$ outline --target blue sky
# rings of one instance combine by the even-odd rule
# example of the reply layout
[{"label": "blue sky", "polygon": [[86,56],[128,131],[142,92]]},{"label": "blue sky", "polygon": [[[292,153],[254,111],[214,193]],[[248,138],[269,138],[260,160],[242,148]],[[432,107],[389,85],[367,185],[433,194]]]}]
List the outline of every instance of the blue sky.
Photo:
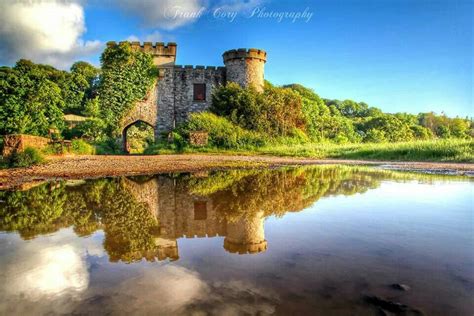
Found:
[{"label": "blue sky", "polygon": [[[8,64],[26,54],[28,58],[42,62],[49,62],[65,69],[73,60],[84,59],[98,64],[99,56],[105,42],[112,40],[138,39],[178,43],[177,64],[210,65],[222,65],[222,53],[231,48],[252,47],[266,49],[268,56],[265,73],[266,79],[275,84],[299,83],[312,88],[322,97],[362,101],[388,112],[445,112],[451,116],[473,116],[473,5],[472,1],[407,1],[326,0],[322,1],[228,0],[168,0],[148,1],[116,0],[76,2],[82,10],[83,28],[77,27],[71,31],[74,42],[69,50],[48,54],[54,47],[34,55],[19,51],[14,57],[11,48],[9,59],[1,54],[16,38],[35,35],[23,33],[1,39],[0,62]],[[285,17],[280,21],[274,17],[262,17],[262,11],[266,14],[307,14],[299,18]],[[215,12],[229,15],[236,14],[236,18],[216,16]]]}]

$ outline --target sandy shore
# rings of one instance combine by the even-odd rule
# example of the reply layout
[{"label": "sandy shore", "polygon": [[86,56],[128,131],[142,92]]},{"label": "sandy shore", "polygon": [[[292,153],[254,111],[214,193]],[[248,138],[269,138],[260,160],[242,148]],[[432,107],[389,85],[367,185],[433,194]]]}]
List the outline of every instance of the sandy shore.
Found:
[{"label": "sandy shore", "polygon": [[28,182],[42,181],[52,179],[78,179],[108,176],[149,174],[175,172],[189,172],[235,168],[270,167],[297,165],[315,165],[328,164],[380,166],[384,168],[416,171],[474,175],[474,164],[462,163],[401,162],[352,160],[320,159],[282,157],[260,156],[214,155],[195,154],[188,155],[129,156],[125,155],[109,156],[88,155],[82,156],[60,156],[50,157],[47,163],[42,165],[28,168],[6,169],[0,171],[0,189],[15,187]]}]

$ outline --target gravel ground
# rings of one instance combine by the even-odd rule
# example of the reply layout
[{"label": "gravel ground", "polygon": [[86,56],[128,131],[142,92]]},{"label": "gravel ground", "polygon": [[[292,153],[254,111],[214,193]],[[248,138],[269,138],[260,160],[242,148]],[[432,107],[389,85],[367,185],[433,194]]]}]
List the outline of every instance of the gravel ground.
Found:
[{"label": "gravel ground", "polygon": [[78,179],[108,176],[149,174],[175,172],[187,172],[236,168],[247,168],[258,167],[263,168],[293,165],[326,164],[353,165],[364,165],[377,166],[389,169],[417,171],[423,172],[468,175],[474,175],[474,164],[464,163],[399,162],[325,159],[327,160],[300,158],[264,156],[205,155],[200,154],[181,155],[129,156],[125,155],[103,156],[96,155],[72,156],[53,156],[48,159],[48,163],[28,168],[5,169],[0,171],[0,189],[6,189],[14,187],[20,187],[24,184],[53,179]]}]

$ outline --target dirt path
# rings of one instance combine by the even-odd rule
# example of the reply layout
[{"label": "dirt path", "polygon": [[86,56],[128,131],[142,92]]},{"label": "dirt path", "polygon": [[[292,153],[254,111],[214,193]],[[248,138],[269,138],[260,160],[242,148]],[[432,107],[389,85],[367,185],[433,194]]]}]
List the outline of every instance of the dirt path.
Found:
[{"label": "dirt path", "polygon": [[123,175],[134,175],[173,172],[187,172],[235,168],[266,167],[274,167],[291,165],[328,164],[381,166],[385,168],[407,170],[474,175],[474,164],[462,163],[399,162],[351,160],[297,158],[285,157],[215,155],[192,154],[188,155],[123,156],[72,156],[50,157],[48,164],[26,168],[8,169],[0,170],[0,189],[15,187],[28,182],[33,182],[51,179],[75,179]]}]

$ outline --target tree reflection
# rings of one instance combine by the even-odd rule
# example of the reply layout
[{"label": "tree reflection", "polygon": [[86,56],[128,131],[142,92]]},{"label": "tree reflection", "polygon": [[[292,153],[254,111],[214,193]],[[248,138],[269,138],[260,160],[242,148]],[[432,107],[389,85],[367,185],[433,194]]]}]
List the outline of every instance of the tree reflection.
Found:
[{"label": "tree reflection", "polygon": [[179,258],[177,238],[185,237],[225,236],[224,249],[234,253],[258,253],[268,249],[264,234],[264,219],[269,216],[282,216],[287,212],[295,212],[305,209],[323,197],[338,195],[350,195],[377,188],[384,179],[408,180],[417,179],[432,181],[434,177],[400,173],[364,168],[318,166],[320,167],[285,168],[274,170],[229,170],[202,175],[190,174],[133,178],[112,178],[86,181],[79,185],[70,185],[66,182],[46,183],[26,191],[0,191],[0,230],[18,232],[23,239],[30,239],[42,234],[48,234],[70,226],[79,237],[87,236],[101,229],[105,236],[103,245],[111,261],[135,262],[144,259],[149,261]]}]

